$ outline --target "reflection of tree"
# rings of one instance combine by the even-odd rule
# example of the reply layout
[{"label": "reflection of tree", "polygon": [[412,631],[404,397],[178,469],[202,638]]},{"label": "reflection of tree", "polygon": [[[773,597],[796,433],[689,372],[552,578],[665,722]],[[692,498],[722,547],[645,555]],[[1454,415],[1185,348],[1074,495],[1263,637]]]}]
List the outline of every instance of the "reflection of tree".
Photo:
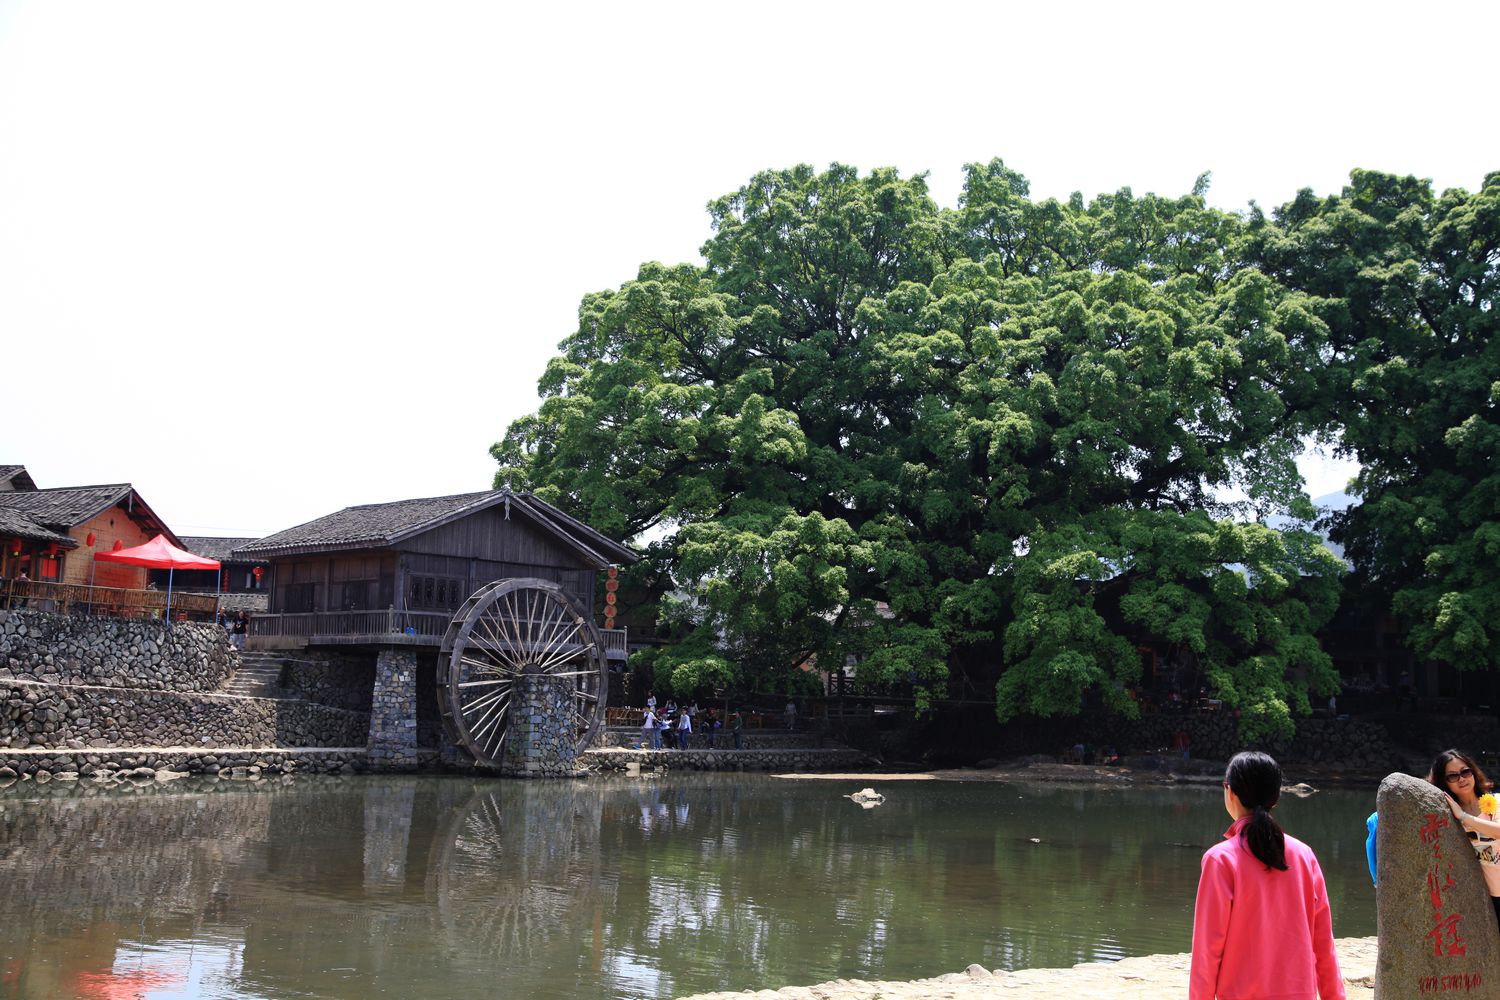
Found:
[{"label": "reflection of tree", "polygon": [[[0,794],[0,890],[7,902],[8,932],[0,941],[0,961],[98,973],[141,950],[194,939],[234,950],[237,990],[257,997],[420,995],[440,976],[446,993],[489,995],[503,969],[507,992],[532,998],[654,996],[854,978],[907,978],[959,969],[974,961],[990,967],[1040,966],[1187,947],[1199,857],[1227,825],[1216,793],[1193,789],[1087,789],[922,783],[878,785],[888,801],[868,812],[840,796],[854,789],[835,782],[785,782],[758,776],[687,774],[665,780],[613,778],[555,782],[462,778],[316,778],[252,786],[177,783],[142,795]],[[1371,933],[1373,907],[1360,925],[1341,909],[1338,885],[1363,877],[1363,798],[1322,795],[1279,808],[1289,829],[1314,845],[1328,875],[1340,933]],[[73,995],[52,980],[31,980],[32,995]]]}]

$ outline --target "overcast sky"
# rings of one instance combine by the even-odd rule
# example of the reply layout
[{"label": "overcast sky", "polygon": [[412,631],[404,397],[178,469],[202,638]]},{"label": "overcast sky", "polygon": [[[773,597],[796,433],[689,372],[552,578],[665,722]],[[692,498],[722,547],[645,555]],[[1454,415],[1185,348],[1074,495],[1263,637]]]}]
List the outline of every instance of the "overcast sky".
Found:
[{"label": "overcast sky", "polygon": [[[709,232],[704,205],[765,168],[838,162],[927,173],[938,204],[955,205],[963,163],[1000,156],[1030,178],[1034,197],[1133,189],[1177,196],[1211,169],[1211,202],[1226,208],[1281,204],[1303,187],[1336,192],[1354,166],[1413,174],[1473,190],[1500,162],[1493,73],[1500,4],[1258,4],[706,3],[564,4],[317,2],[0,2],[0,463],[24,463],[42,487],[130,481],[179,534],[265,535],[349,505],[487,489],[495,468],[487,447],[536,403],[536,378],[574,324],[581,295],[630,280],[643,260],[694,261]],[[1348,468],[1317,468],[1313,495],[1341,487]]]}]

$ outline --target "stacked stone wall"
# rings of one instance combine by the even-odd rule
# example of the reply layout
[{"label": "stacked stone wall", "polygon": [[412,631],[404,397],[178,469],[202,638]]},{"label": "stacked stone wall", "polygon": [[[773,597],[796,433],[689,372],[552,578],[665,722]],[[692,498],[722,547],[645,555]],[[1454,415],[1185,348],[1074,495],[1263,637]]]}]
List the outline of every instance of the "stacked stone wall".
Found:
[{"label": "stacked stone wall", "polygon": [[104,781],[127,782],[140,788],[156,788],[176,774],[217,775],[228,778],[251,779],[272,775],[300,773],[356,773],[370,769],[364,748],[237,749],[196,751],[164,749],[135,750],[57,750],[21,753],[0,751],[0,789],[19,779],[29,778],[41,782],[92,779],[88,784],[102,790],[112,787]]},{"label": "stacked stone wall", "polygon": [[69,616],[36,611],[0,611],[0,679],[30,680],[56,684],[83,684],[183,692],[204,692],[218,690],[236,666],[225,631],[211,624],[178,623],[169,628],[159,621]]},{"label": "stacked stone wall", "polygon": [[283,673],[283,686],[288,694],[318,704],[366,713],[371,710],[375,668],[373,654],[315,650],[302,651],[286,658]]},{"label": "stacked stone wall", "polygon": [[632,763],[646,769],[722,771],[752,770],[794,772],[839,771],[859,769],[868,766],[868,757],[862,751],[850,749],[799,749],[742,751],[726,750],[637,750],[621,748],[601,748],[588,751],[582,756],[582,762],[587,768],[595,770],[627,770]]},{"label": "stacked stone wall", "polygon": [[522,674],[512,689],[512,716],[500,762],[502,773],[511,776],[532,778],[573,776],[579,770],[577,739],[573,721],[573,689],[571,680],[543,674]]},{"label": "stacked stone wall", "polygon": [[[984,759],[1059,753],[1081,742],[1095,751],[1113,746],[1123,757],[1169,752],[1179,728],[1187,733],[1192,758],[1223,761],[1244,748],[1266,750],[1284,764],[1307,765],[1380,773],[1406,769],[1429,741],[1422,719],[1407,715],[1398,719],[1298,718],[1293,739],[1246,743],[1238,734],[1238,720],[1232,712],[1159,711],[1133,720],[1099,711],[1046,719],[1020,718],[1001,725],[987,707],[950,710],[896,727],[878,727],[867,719],[832,728],[832,735],[841,742],[861,748],[890,761],[919,761],[928,766],[965,766]],[[1446,745],[1482,748],[1499,745],[1500,732],[1493,720],[1474,717],[1432,718],[1427,728]]]},{"label": "stacked stone wall", "polygon": [[0,746],[13,748],[50,747],[78,749],[129,746],[192,747],[236,746],[339,747],[364,746],[369,726],[369,715],[297,701],[18,681],[0,681]]}]

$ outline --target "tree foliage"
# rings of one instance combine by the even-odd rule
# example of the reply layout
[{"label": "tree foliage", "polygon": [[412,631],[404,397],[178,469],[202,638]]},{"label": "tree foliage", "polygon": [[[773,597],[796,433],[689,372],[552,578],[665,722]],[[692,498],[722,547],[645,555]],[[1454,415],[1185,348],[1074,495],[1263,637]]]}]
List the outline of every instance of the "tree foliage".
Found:
[{"label": "tree foliage", "polygon": [[1495,300],[1500,276],[1500,173],[1490,174],[1477,194],[1452,189],[1436,197],[1427,181],[1356,170],[1341,194],[1320,199],[1305,190],[1258,234],[1246,253],[1269,273],[1317,298],[1316,311],[1328,329],[1325,377],[1330,381],[1328,433],[1363,466],[1352,488],[1361,502],[1336,519],[1334,536],[1341,541],[1367,588],[1388,600],[1414,651],[1425,659],[1449,662],[1461,669],[1500,666],[1500,347]]},{"label": "tree foliage", "polygon": [[[913,682],[921,698],[951,690],[989,690],[1001,715],[1076,713],[1089,690],[1127,714],[1147,643],[1194,665],[1216,695],[1240,711],[1247,734],[1282,732],[1338,680],[1313,635],[1337,607],[1341,565],[1303,524],[1277,532],[1244,514],[1312,516],[1293,462],[1303,436],[1324,431],[1333,407],[1326,360],[1346,350],[1345,306],[1296,275],[1315,267],[1290,222],[1218,211],[1205,205],[1206,176],[1184,197],[1135,196],[1128,188],[1093,199],[1032,201],[1025,179],[998,160],[969,166],[959,206],[940,210],[921,178],[839,166],[768,171],[708,207],[713,229],[700,266],[645,264],[632,282],[584,297],[577,328],[543,375],[538,413],[516,421],[494,449],[501,479],[532,489],[606,531],[649,542],[645,568],[675,583],[668,610],[678,641],[657,655],[657,677],[684,691],[702,684],[793,683],[802,665],[859,659],[861,680]],[[1217,498],[1237,486],[1250,498],[1240,509]]]}]

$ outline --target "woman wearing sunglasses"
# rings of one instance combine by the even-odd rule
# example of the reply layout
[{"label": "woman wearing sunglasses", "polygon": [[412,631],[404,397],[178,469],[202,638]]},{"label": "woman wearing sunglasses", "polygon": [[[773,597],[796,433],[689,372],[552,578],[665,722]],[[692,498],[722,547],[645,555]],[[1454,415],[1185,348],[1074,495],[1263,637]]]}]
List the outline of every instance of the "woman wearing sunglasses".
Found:
[{"label": "woman wearing sunglasses", "polygon": [[1428,775],[1429,781],[1448,794],[1450,809],[1466,833],[1477,855],[1498,918],[1500,918],[1500,817],[1495,795],[1490,794],[1493,786],[1476,761],[1466,753],[1451,748],[1438,755]]}]

